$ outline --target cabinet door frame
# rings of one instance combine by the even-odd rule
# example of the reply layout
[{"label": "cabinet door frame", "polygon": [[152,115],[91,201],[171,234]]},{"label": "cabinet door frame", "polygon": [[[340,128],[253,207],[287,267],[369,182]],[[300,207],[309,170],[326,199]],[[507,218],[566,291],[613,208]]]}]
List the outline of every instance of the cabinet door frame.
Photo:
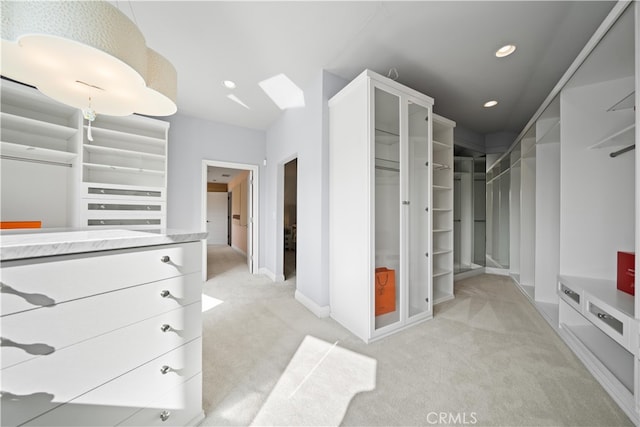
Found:
[{"label": "cabinet door frame", "polygon": [[376,127],[375,114],[376,100],[374,90],[378,89],[397,97],[399,105],[399,148],[400,170],[400,203],[398,207],[400,222],[399,226],[400,240],[399,244],[400,270],[396,277],[396,298],[399,298],[398,305],[399,313],[398,320],[388,325],[376,328],[375,315],[375,287],[370,285],[370,338],[378,338],[386,335],[400,328],[432,316],[433,311],[431,250],[433,245],[431,233],[428,234],[429,243],[428,272],[428,288],[429,308],[422,313],[409,317],[408,305],[410,241],[408,237],[410,232],[409,225],[409,205],[411,201],[409,191],[409,116],[409,104],[413,103],[425,108],[428,112],[428,144],[429,170],[428,203],[429,207],[428,222],[428,229],[432,230],[432,216],[431,212],[432,196],[431,184],[432,180],[432,169],[431,164],[433,132],[433,116],[432,105],[428,100],[412,95],[370,77],[368,81],[368,92],[369,100],[368,104],[369,151],[368,155],[370,163],[369,184],[369,210],[372,216],[370,224],[370,264],[373,268],[368,271],[369,278],[368,283],[374,283],[375,279],[374,269],[376,265],[375,258],[376,253],[375,212],[376,197],[375,192],[375,131]]}]

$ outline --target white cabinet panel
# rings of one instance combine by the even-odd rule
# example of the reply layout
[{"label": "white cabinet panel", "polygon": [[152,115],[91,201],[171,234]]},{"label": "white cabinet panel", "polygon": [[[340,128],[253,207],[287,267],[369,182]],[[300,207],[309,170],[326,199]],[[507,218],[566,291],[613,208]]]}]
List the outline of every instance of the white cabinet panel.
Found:
[{"label": "white cabinet panel", "polygon": [[[1,359],[2,369],[39,356],[44,357],[74,344],[157,315],[199,301],[201,297],[201,276],[199,271],[188,275],[173,278],[71,301],[47,307],[22,312],[2,318],[2,336]],[[30,327],[34,322],[41,325],[46,325],[46,329]]]},{"label": "white cabinet panel", "polygon": [[36,260],[14,261],[2,263],[2,291],[0,295],[0,305],[3,316],[22,311],[61,303],[70,300],[191,273],[201,270],[201,246],[199,242],[160,246],[143,249],[110,251],[103,253],[99,252],[83,257],[74,256],[48,257]]},{"label": "white cabinet panel", "polygon": [[201,304],[198,302],[140,322],[134,325],[105,334],[53,353],[47,356],[41,357],[2,370],[2,425],[12,425],[23,423],[121,375],[145,363],[158,355],[168,352],[200,336],[201,326]]},{"label": "white cabinet panel", "polygon": [[142,366],[95,389],[25,424],[31,426],[112,426],[121,422],[143,408],[147,408],[166,394],[181,389],[183,383],[199,373],[202,356],[202,339],[198,338],[174,350],[151,361]]},{"label": "white cabinet panel", "polygon": [[201,420],[203,414],[200,409],[202,406],[202,374],[198,374],[184,384],[177,387],[156,400],[146,408],[140,411],[119,425],[124,426],[181,426],[189,424],[195,424]]}]

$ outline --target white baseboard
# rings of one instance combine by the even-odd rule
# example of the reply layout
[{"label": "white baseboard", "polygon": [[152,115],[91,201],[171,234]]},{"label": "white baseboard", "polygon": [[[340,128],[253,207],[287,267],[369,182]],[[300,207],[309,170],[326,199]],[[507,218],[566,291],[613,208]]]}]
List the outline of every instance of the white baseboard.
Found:
[{"label": "white baseboard", "polygon": [[487,274],[491,274],[505,276],[509,276],[510,274],[509,270],[501,268],[489,267],[485,267],[485,273]]},{"label": "white baseboard", "polygon": [[235,246],[231,245],[231,248],[240,254],[246,257],[247,255],[247,253],[241,249]]},{"label": "white baseboard", "polygon": [[276,282],[282,282],[285,280],[284,275],[277,275],[270,270],[264,267],[260,267],[257,274],[261,274],[265,275],[273,281]]},{"label": "white baseboard", "polygon": [[324,318],[329,317],[330,313],[330,306],[320,306],[297,290],[295,292],[295,299],[299,302],[319,318]]}]

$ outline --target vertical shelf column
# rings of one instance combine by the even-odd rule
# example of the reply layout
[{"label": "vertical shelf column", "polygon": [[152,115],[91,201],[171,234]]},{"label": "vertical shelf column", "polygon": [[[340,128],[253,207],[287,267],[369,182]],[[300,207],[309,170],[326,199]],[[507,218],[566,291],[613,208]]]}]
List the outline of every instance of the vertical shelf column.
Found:
[{"label": "vertical shelf column", "polygon": [[432,226],[433,240],[432,255],[433,293],[434,305],[454,298],[453,275],[453,250],[454,246],[453,217],[453,146],[455,122],[438,115],[434,114],[433,118],[432,169],[433,182],[432,189]]}]

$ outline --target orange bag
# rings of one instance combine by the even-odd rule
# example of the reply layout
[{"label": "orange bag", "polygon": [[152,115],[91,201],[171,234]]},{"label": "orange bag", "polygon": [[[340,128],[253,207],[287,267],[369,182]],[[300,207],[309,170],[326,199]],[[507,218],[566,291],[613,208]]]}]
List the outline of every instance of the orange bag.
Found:
[{"label": "orange bag", "polygon": [[33,228],[41,228],[41,221],[4,221],[0,223],[0,229],[12,229]]},{"label": "orange bag", "polygon": [[375,268],[375,314],[376,316],[395,311],[396,307],[395,286],[395,270],[384,267]]}]

